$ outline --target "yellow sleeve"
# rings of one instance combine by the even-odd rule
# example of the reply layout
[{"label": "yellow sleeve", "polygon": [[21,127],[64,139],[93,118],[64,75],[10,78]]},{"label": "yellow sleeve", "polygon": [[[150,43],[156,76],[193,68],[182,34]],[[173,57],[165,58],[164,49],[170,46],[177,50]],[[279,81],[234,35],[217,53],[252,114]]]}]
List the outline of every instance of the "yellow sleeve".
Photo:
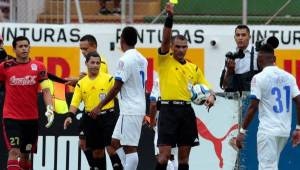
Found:
[{"label": "yellow sleeve", "polygon": [[108,74],[108,68],[106,60],[102,57],[101,56],[101,60],[100,71]]},{"label": "yellow sleeve", "polygon": [[109,87],[110,85],[109,89],[113,89],[112,88],[114,85],[115,80],[113,76],[111,76],[109,80]]},{"label": "yellow sleeve", "polygon": [[170,51],[170,50],[166,53],[161,53],[160,48],[158,50],[158,58],[156,63],[155,64],[159,66],[163,64],[164,62],[165,64],[167,60],[172,54]]},{"label": "yellow sleeve", "polygon": [[49,88],[51,92],[51,88],[53,92],[53,87],[52,82],[48,79],[45,80],[41,81],[40,84],[41,88],[44,89]]},{"label": "yellow sleeve", "polygon": [[199,68],[200,67],[196,66],[196,78],[197,76],[196,84],[202,84],[206,85],[210,90],[212,87],[205,78],[202,72]]},{"label": "yellow sleeve", "polygon": [[77,108],[78,108],[82,100],[82,96],[81,92],[80,81],[76,84],[72,99],[71,104],[73,106]]}]

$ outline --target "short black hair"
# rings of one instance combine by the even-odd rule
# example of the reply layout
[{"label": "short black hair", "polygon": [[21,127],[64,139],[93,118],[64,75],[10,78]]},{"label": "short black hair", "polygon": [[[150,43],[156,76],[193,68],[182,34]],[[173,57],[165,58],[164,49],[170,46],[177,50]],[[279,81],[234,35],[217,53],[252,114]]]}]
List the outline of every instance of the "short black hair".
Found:
[{"label": "short black hair", "polygon": [[18,41],[22,41],[26,40],[28,43],[29,45],[30,43],[30,42],[28,38],[24,36],[19,36],[15,38],[14,39],[12,43],[13,48],[17,48],[16,47]]},{"label": "short black hair", "polygon": [[240,24],[242,25],[238,25],[235,29],[235,33],[237,30],[238,29],[246,29],[249,34],[250,34],[250,30],[248,26],[246,25]]},{"label": "short black hair", "polygon": [[173,44],[175,40],[176,39],[183,40],[187,41],[186,37],[183,35],[179,35],[181,34],[174,36],[173,36],[171,40],[172,45]]},{"label": "short black hair", "polygon": [[97,42],[96,38],[92,35],[91,34],[87,34],[85,35],[82,37],[81,37],[80,41],[89,41],[87,42],[91,45],[95,45],[97,48]]},{"label": "short black hair", "polygon": [[268,44],[265,44],[261,46],[259,52],[261,53],[265,53],[274,55],[274,47],[273,49],[272,45]]},{"label": "short black hair", "polygon": [[122,32],[121,36],[125,42],[128,46],[135,46],[137,42],[137,39],[138,35],[137,31],[134,27],[128,26],[124,28]]},{"label": "short black hair", "polygon": [[91,57],[99,57],[100,58],[100,62],[101,62],[101,58],[99,54],[95,51],[93,52],[89,52],[85,57],[87,63],[89,61]]}]

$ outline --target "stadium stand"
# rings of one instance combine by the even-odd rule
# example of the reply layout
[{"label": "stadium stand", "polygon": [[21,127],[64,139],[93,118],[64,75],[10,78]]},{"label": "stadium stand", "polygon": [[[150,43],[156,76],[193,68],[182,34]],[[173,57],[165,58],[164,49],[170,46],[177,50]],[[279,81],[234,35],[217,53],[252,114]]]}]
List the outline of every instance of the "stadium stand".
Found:
[{"label": "stadium stand", "polygon": [[[120,22],[120,16],[108,15],[98,15],[99,7],[96,0],[80,0],[80,4],[83,16],[84,23],[97,22]],[[64,15],[64,1],[60,0],[46,0],[44,12],[39,16],[37,22],[42,23],[63,23]],[[134,22],[137,23],[143,22],[145,16],[157,16],[160,12],[161,4],[161,0],[135,0],[134,9]],[[76,11],[75,3],[76,2],[72,1],[71,10],[71,23],[78,22],[78,19]],[[107,4],[107,8],[110,9],[113,7],[113,1],[108,1]]]},{"label": "stadium stand", "polygon": [[[240,24],[242,20],[242,5],[243,1],[239,0],[233,0],[211,1],[188,0],[190,1],[181,1],[180,4],[175,6],[175,12],[180,16],[175,17],[176,23],[207,24]],[[287,2],[287,0],[262,0],[248,0],[248,24],[263,24]],[[274,20],[272,24],[281,24],[295,25],[300,23],[300,11],[297,9],[300,5],[300,1],[291,1],[291,2]],[[145,22],[151,22],[156,16],[145,16]],[[161,9],[163,9],[165,3],[169,0],[161,0]],[[163,16],[159,21],[163,22]]]}]

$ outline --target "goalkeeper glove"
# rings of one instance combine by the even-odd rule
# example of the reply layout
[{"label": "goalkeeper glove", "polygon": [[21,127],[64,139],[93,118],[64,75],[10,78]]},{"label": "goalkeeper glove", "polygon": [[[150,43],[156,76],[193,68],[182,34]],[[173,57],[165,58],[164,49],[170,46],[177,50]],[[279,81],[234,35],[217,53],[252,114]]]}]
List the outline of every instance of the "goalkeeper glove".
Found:
[{"label": "goalkeeper glove", "polygon": [[47,105],[47,110],[46,108],[45,116],[47,117],[47,121],[48,121],[46,125],[44,126],[47,128],[48,128],[53,124],[54,118],[54,111],[52,110],[54,110],[52,105]]}]

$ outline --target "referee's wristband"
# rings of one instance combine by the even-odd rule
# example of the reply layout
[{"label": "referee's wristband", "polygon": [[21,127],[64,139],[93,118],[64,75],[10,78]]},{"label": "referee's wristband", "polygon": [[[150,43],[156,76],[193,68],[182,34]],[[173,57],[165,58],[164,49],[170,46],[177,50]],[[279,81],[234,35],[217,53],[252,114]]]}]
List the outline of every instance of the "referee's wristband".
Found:
[{"label": "referee's wristband", "polygon": [[75,118],[75,114],[72,112],[68,112],[66,113],[67,117],[71,117],[69,118],[73,119]]},{"label": "referee's wristband", "polygon": [[172,28],[173,24],[173,16],[167,16],[166,20],[165,21],[164,26],[168,28]]},{"label": "referee's wristband", "polygon": [[296,130],[300,130],[300,125],[296,125]]}]

